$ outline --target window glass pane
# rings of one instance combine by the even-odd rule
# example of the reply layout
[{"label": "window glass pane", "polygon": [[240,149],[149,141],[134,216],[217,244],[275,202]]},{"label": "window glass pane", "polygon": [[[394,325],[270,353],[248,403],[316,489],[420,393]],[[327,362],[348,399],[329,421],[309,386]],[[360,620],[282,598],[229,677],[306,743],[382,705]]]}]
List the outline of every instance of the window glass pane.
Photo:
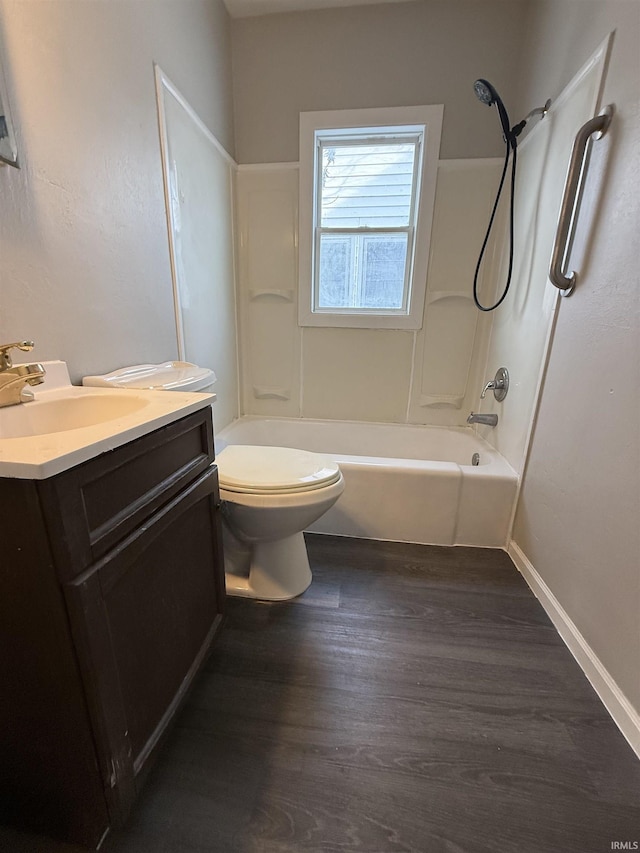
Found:
[{"label": "window glass pane", "polygon": [[319,254],[319,275],[318,308],[342,308],[352,306],[353,282],[352,270],[354,255],[354,241],[349,237],[338,237],[321,234]]},{"label": "window glass pane", "polygon": [[406,260],[407,254],[407,234],[362,237],[364,245],[361,280],[360,307],[382,309],[401,309],[403,305]]},{"label": "window glass pane", "polygon": [[409,225],[416,147],[414,142],[369,144],[336,144],[325,140],[321,145],[322,167],[320,198],[320,225],[324,227],[355,228],[364,226],[385,228],[394,227],[405,227]]},{"label": "window glass pane", "polygon": [[398,310],[404,308],[403,304],[408,241],[407,234],[379,235],[363,234],[333,235],[321,234],[320,239],[318,308],[348,308],[359,309]]}]

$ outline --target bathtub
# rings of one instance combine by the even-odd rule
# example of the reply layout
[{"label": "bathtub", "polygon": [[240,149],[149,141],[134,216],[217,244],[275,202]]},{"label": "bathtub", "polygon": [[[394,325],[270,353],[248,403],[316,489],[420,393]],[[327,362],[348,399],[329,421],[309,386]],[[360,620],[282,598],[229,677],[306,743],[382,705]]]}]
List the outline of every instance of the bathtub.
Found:
[{"label": "bathtub", "polygon": [[[333,508],[309,529],[314,532],[395,541],[442,545],[466,545],[502,548],[506,547],[518,476],[501,455],[469,428],[454,428],[246,416],[235,421],[216,436],[217,452],[229,444],[269,445],[291,447],[328,454],[338,462],[345,478],[345,491]],[[480,464],[472,465],[472,456],[478,453]]]}]

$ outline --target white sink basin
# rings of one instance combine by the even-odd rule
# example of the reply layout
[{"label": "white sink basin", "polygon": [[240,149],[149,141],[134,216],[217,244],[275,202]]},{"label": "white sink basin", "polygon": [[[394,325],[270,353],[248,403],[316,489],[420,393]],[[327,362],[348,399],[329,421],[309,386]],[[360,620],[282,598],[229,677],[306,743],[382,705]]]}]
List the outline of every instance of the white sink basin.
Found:
[{"label": "white sink basin", "polygon": [[148,405],[148,401],[135,394],[125,392],[124,394],[112,393],[100,394],[92,393],[76,397],[35,401],[8,407],[0,408],[0,439],[13,439],[57,433],[88,427],[108,422],[137,412]]},{"label": "white sink basin", "polygon": [[171,423],[196,411],[210,406],[216,395],[200,393],[71,386],[65,362],[43,362],[46,371],[44,384],[33,387],[35,400],[0,408],[0,478],[46,479]]}]

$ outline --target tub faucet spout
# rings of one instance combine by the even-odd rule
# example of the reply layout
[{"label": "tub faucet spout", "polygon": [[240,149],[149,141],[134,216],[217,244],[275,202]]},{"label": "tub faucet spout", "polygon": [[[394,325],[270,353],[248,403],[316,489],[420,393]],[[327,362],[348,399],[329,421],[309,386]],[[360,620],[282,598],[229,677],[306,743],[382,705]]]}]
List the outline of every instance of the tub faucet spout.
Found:
[{"label": "tub faucet spout", "polygon": [[498,415],[495,413],[491,413],[483,414],[471,412],[467,419],[467,423],[471,424],[476,423],[493,427],[497,426],[498,420]]}]

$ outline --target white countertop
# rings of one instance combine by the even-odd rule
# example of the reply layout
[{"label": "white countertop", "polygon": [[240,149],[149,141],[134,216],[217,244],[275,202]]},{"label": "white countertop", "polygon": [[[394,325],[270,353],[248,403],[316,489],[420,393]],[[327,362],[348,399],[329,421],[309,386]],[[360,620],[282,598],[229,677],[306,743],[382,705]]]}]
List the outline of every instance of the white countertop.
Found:
[{"label": "white countertop", "polygon": [[[34,387],[35,401],[18,404],[35,412],[40,403],[74,397],[104,395],[111,398],[115,394],[142,396],[144,404],[135,411],[89,426],[36,435],[3,438],[0,429],[0,477],[26,479],[45,479],[134,440],[157,429],[210,405],[216,398],[215,394],[206,393],[139,390],[134,391],[71,386],[64,362],[45,363],[48,377],[43,385]],[[14,407],[0,408],[0,421],[4,410]]]}]

